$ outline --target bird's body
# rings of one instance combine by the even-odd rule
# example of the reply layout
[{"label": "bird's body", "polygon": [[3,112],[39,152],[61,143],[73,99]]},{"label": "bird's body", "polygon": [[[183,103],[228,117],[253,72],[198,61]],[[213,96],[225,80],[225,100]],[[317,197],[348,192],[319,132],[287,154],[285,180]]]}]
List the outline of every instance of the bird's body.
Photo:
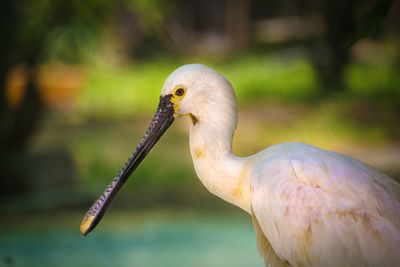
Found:
[{"label": "bird's body", "polygon": [[398,250],[400,246],[400,186],[389,177],[359,161],[339,154],[323,150],[302,143],[286,143],[269,147],[261,153],[261,162],[253,168],[250,185],[252,214],[253,218],[259,225],[259,239],[264,240],[259,246],[264,251],[272,248],[279,258],[294,266],[396,266],[400,261]]},{"label": "bird's body", "polygon": [[[233,135],[236,125],[236,102],[232,91],[227,89],[222,97],[212,97],[201,103],[202,111],[196,114],[197,121],[193,124],[190,134],[190,149],[196,171],[201,181],[210,192],[239,207],[251,214],[255,223],[259,225],[258,233],[259,247],[265,257],[266,263],[273,262],[298,266],[395,266],[400,260],[400,185],[384,174],[361,162],[346,156],[301,143],[285,143],[272,146],[249,157],[238,157],[233,154],[231,147]],[[229,86],[223,80],[216,84]]]},{"label": "bird's body", "polygon": [[[252,217],[257,234],[258,246],[267,266],[400,266],[400,185],[388,176],[359,161],[349,157],[301,143],[285,143],[272,146],[248,157],[236,157],[232,151],[232,140],[237,121],[236,101],[232,87],[226,79],[211,69],[201,65],[187,65],[178,69],[167,79],[162,92],[162,97],[170,97],[174,107],[174,116],[190,115],[193,122],[190,133],[190,149],[196,172],[203,184],[210,192],[248,212]],[[182,88],[186,89],[183,93],[177,90]]]}]

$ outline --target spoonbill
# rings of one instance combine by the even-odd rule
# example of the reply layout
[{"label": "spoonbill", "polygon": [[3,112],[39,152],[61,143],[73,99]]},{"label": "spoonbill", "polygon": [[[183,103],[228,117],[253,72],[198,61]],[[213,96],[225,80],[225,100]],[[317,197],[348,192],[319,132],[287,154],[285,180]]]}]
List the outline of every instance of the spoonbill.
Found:
[{"label": "spoonbill", "polygon": [[232,153],[232,139],[237,123],[237,111],[235,95],[231,84],[220,74],[208,67],[198,64],[189,64],[176,69],[167,79],[163,87],[158,108],[149,127],[134,152],[116,177],[85,215],[80,226],[81,233],[86,236],[100,221],[110,203],[122,186],[159,139],[176,118],[187,115],[192,121],[190,132],[190,150],[196,172],[201,181],[210,192],[239,207],[251,215],[257,237],[258,248],[267,266],[400,266],[400,184],[383,173],[355,159],[337,153],[324,150],[302,143],[286,143],[273,145],[253,155],[246,157],[238,157]]}]

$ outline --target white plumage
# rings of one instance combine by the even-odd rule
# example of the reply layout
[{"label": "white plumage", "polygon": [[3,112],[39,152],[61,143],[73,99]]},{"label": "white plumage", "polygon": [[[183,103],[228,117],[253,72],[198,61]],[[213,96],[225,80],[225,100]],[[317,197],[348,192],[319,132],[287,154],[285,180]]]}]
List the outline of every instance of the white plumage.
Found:
[{"label": "white plumage", "polygon": [[[236,101],[232,87],[228,81],[210,68],[194,64],[183,66],[170,75],[165,83],[161,96],[173,95],[176,117],[183,115],[190,115],[193,122],[190,133],[190,149],[197,175],[210,192],[239,207],[251,214],[257,234],[259,248],[268,266],[400,266],[400,185],[388,176],[359,161],[349,157],[301,143],[287,143],[274,145],[249,157],[237,157],[232,152],[232,140],[237,121]],[[174,96],[176,89],[179,85],[186,90],[184,96]]]}]

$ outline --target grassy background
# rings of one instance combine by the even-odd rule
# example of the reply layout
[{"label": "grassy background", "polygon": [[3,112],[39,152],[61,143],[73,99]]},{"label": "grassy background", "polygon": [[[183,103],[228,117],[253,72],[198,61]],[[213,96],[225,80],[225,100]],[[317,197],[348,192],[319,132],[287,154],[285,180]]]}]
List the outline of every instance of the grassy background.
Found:
[{"label": "grassy background", "polygon": [[[87,74],[87,82],[79,104],[80,111],[91,115],[95,114],[103,116],[124,115],[146,112],[152,112],[155,108],[163,83],[168,75],[179,66],[189,62],[206,64],[214,68],[228,78],[233,85],[240,105],[249,104],[256,102],[276,100],[283,101],[318,101],[314,98],[320,95],[315,74],[309,62],[302,57],[290,58],[286,60],[278,57],[255,55],[247,55],[223,61],[212,60],[184,59],[179,61],[167,60],[162,60],[140,63],[123,67],[103,64],[91,66]],[[377,97],[382,98],[400,97],[400,69],[386,63],[374,64],[363,62],[357,62],[349,65],[346,71],[346,78],[349,89],[344,97],[352,99]]]}]

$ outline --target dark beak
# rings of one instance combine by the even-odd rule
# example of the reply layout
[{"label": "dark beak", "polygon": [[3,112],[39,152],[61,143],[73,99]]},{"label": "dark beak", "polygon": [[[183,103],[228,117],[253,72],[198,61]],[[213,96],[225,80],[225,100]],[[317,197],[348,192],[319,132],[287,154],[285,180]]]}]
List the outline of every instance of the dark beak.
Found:
[{"label": "dark beak", "polygon": [[159,105],[150,125],[144,135],[142,139],[136,148],[135,152],[131,154],[131,155],[119,173],[105,190],[104,192],[91,207],[82,220],[80,226],[80,230],[83,235],[86,235],[93,230],[100,221],[115,196],[132,173],[146,156],[164,133],[167,130],[174,120],[174,107],[171,101],[172,95],[160,96]]}]

